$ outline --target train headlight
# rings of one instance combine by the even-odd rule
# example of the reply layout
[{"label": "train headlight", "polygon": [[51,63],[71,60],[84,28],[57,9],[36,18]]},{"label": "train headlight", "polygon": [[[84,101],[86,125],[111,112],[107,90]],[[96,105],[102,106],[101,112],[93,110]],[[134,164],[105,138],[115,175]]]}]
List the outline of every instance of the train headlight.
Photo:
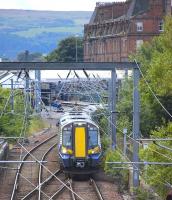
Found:
[{"label": "train headlight", "polygon": [[100,147],[98,146],[92,149],[89,149],[88,152],[89,155],[92,154],[100,153],[101,151]]},{"label": "train headlight", "polygon": [[67,148],[63,146],[62,145],[61,152],[61,153],[66,154],[70,154],[70,155],[74,152],[72,150]]}]

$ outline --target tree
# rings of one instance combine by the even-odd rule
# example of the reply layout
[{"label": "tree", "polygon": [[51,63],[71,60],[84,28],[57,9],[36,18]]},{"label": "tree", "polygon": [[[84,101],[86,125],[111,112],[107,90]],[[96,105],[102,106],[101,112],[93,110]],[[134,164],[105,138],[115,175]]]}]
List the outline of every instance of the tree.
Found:
[{"label": "tree", "polygon": [[117,104],[117,111],[119,112],[118,115],[117,120],[118,128],[119,130],[123,130],[123,128],[127,128],[128,130],[129,135],[131,130],[133,117],[132,115],[133,105],[133,79],[131,78],[129,78],[122,81],[122,84],[119,90],[119,98]]},{"label": "tree", "polygon": [[[20,133],[23,125],[23,121],[24,105],[24,96],[22,92],[23,91],[17,90],[15,91],[14,98],[14,112],[11,112],[10,102],[8,100],[10,95],[10,91],[9,89],[5,89],[0,87],[0,108],[1,116],[0,131],[1,135],[12,136],[19,136]],[[3,109],[6,108],[5,110]]]},{"label": "tree", "polygon": [[[14,101],[13,112],[11,109],[10,93],[10,89],[7,89],[0,87],[0,121],[1,119],[0,126],[0,135],[3,136],[20,136],[24,137],[41,130],[46,127],[47,127],[47,123],[45,123],[41,117],[33,115],[33,111],[30,107],[29,104],[26,105],[24,92],[20,89],[15,89],[14,92]],[[29,114],[25,113],[27,108],[28,113]]]},{"label": "tree", "polygon": [[44,58],[42,54],[37,52],[35,53],[29,53],[29,51],[24,51],[26,52],[22,52],[17,55],[17,61],[22,61],[20,62],[25,61],[33,62],[36,61],[34,62],[38,61],[36,62],[43,61],[44,61]]},{"label": "tree", "polygon": [[61,41],[60,41],[56,49],[54,50],[46,57],[47,61],[51,61],[66,62],[75,62],[76,60],[76,47],[77,49],[77,55],[78,61],[83,61],[83,39],[80,37],[70,37],[65,39]]},{"label": "tree", "polygon": [[[154,165],[150,165],[146,167],[144,167],[144,174],[143,172],[144,179],[147,183],[155,188],[158,194],[160,194],[163,198],[164,199],[170,187],[169,182],[171,185],[172,177],[171,165],[162,166]],[[145,161],[156,162],[162,162],[171,163],[172,158],[172,154],[171,151],[165,149],[158,146],[158,144],[171,148],[172,142],[170,141],[165,141],[163,142],[156,142],[156,144],[150,144],[148,148],[140,151],[140,155],[141,159]],[[156,131],[152,131],[151,134],[153,138],[168,138],[172,136],[172,123],[168,123],[167,125],[161,127]]]},{"label": "tree", "polygon": [[[165,21],[164,32],[160,36],[153,39],[151,43],[146,43],[141,47],[139,51],[135,56],[137,60],[141,65],[141,71],[143,72],[144,76],[152,90],[156,96],[161,102],[168,111],[172,114],[172,108],[171,110],[172,100],[172,81],[171,83],[172,71],[172,18],[168,16]],[[172,133],[172,127],[171,118],[158,102],[156,98],[153,96],[144,80],[142,79],[140,84],[141,100],[142,111],[141,112],[141,119],[142,129],[145,133],[147,132],[151,137],[158,138],[170,138]],[[172,180],[171,166],[160,166],[150,165],[144,168],[143,175],[145,180],[149,185],[153,186],[156,190],[163,198],[163,200],[166,195],[168,190],[168,185]],[[172,158],[170,151],[160,147],[158,142],[150,145],[146,150],[141,150],[140,155],[142,160],[158,162],[171,162]],[[170,141],[165,141],[160,144],[170,148],[172,144]]]},{"label": "tree", "polygon": [[[172,17],[167,17],[165,21],[164,31],[159,37],[155,37],[150,43],[145,43],[140,49],[137,54],[133,56],[141,65],[141,69],[147,81],[155,94],[167,110],[172,114],[172,107],[171,109],[172,99],[172,84],[171,80],[172,74],[172,28],[171,30],[172,22]],[[151,129],[152,130],[160,126],[164,123],[164,120],[167,124],[172,118],[166,113],[162,107],[157,101],[150,91],[148,87],[142,78],[140,85],[141,99],[141,111],[142,109],[141,118],[141,124],[144,130],[144,134],[149,134]]]}]

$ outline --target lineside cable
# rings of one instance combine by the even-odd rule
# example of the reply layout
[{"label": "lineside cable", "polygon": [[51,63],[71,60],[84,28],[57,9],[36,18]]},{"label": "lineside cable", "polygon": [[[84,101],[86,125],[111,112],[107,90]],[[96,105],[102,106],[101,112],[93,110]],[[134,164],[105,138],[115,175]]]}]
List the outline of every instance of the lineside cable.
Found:
[{"label": "lineside cable", "polygon": [[151,93],[160,105],[168,115],[172,118],[172,115],[170,113],[161,102],[156,95],[149,84],[144,75],[143,72],[142,72],[140,67],[136,60],[134,60],[143,78]]}]

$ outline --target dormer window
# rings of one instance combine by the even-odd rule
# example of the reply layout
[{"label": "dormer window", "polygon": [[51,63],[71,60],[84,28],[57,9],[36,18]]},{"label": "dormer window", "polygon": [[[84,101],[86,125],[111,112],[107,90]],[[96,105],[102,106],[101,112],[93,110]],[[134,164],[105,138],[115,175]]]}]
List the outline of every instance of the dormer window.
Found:
[{"label": "dormer window", "polygon": [[143,30],[143,22],[138,22],[136,23],[137,31],[138,32],[142,32]]},{"label": "dormer window", "polygon": [[162,32],[164,31],[164,23],[162,19],[159,23],[159,31]]}]

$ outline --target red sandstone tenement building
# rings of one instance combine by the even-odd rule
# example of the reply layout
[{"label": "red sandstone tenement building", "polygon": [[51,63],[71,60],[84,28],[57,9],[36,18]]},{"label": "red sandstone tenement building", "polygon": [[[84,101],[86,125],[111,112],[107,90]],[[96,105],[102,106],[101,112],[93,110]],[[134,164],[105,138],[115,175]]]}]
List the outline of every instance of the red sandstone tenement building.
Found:
[{"label": "red sandstone tenement building", "polygon": [[89,24],[85,25],[84,30],[84,61],[89,62],[100,62],[123,61],[127,61],[130,54],[136,51],[143,42],[151,40],[153,36],[159,35],[163,30],[163,20],[164,16],[171,13],[171,0],[128,0],[125,2],[101,3],[97,3],[96,7],[90,20]]}]

